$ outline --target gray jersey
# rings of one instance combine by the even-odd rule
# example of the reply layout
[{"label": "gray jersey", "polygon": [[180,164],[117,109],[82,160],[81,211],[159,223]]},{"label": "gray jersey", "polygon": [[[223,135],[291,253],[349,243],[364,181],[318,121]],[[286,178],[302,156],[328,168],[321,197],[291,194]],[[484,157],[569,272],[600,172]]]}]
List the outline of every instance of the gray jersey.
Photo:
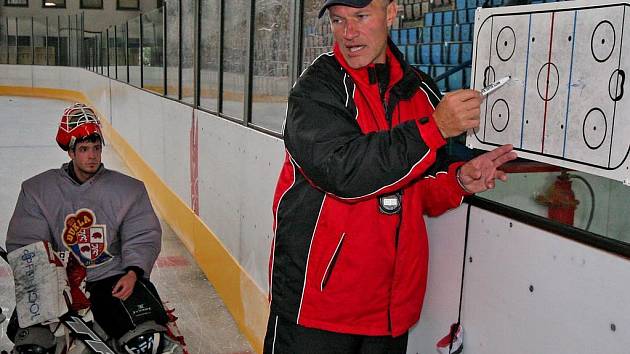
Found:
[{"label": "gray jersey", "polygon": [[102,166],[92,178],[81,185],[73,180],[67,172],[68,164],[64,164],[60,169],[49,170],[23,182],[17,204],[8,229],[6,245],[9,252],[23,246],[42,240],[50,242],[56,251],[72,251],[87,268],[88,280],[93,281],[123,273],[127,267],[139,267],[144,271],[144,275],[148,277],[161,248],[161,227],[149,200],[147,192],[142,182],[118,172],[109,170]]}]

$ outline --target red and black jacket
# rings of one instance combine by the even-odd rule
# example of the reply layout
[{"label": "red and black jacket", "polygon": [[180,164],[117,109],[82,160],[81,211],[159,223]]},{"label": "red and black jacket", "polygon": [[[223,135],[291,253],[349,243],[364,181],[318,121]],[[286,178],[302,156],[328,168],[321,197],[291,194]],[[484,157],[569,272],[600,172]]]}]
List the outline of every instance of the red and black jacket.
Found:
[{"label": "red and black jacket", "polygon": [[[344,333],[368,335],[399,335],[407,331],[419,318],[425,291],[428,261],[428,243],[423,215],[438,215],[460,204],[465,194],[455,179],[455,169],[462,163],[451,163],[443,148],[445,142],[431,116],[440,99],[438,89],[429,77],[410,68],[391,41],[387,53],[390,82],[383,96],[380,92],[373,65],[359,69],[350,69],[336,45],[332,53],[323,54],[303,73],[290,92],[284,134],[286,159],[279,177],[274,198],[274,237],[270,262],[270,283],[271,311],[303,326]],[[379,210],[378,196],[402,192],[402,211],[389,216]]]}]

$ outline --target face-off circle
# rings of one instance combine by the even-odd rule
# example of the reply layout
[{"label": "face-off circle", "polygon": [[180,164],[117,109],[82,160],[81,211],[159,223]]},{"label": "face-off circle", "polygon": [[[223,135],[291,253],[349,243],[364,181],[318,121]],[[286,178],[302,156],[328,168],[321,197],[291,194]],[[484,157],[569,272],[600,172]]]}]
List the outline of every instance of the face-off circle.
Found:
[{"label": "face-off circle", "polygon": [[591,48],[592,54],[596,61],[600,62],[604,62],[608,60],[614,51],[616,40],[615,29],[611,22],[604,20],[597,25],[593,32],[591,40]]},{"label": "face-off circle", "polygon": [[592,108],[587,114],[583,123],[583,138],[586,144],[590,149],[595,150],[601,146],[605,140],[607,132],[607,121],[604,112],[598,108]]},{"label": "face-off circle", "polygon": [[497,132],[501,132],[505,130],[509,122],[510,111],[507,102],[503,99],[498,99],[493,105],[491,109],[491,123],[493,127]]},{"label": "face-off circle", "polygon": [[551,63],[545,63],[541,68],[538,74],[537,84],[537,88],[539,96],[543,101],[548,101],[552,100],[555,96],[558,90],[559,84],[559,75],[558,70],[555,64]]},{"label": "face-off circle", "polygon": [[516,38],[514,30],[511,27],[507,26],[502,28],[499,32],[496,42],[496,49],[497,55],[499,59],[505,62],[511,59],[515,51],[516,45]]}]

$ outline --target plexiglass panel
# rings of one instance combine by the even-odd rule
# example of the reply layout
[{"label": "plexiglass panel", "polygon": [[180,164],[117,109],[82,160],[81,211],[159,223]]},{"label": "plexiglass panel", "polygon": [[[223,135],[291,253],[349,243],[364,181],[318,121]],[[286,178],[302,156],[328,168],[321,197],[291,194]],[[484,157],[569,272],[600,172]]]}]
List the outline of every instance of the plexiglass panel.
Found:
[{"label": "plexiglass panel", "polygon": [[129,81],[132,85],[140,87],[141,85],[140,49],[140,18],[136,17],[128,21],[128,53],[129,75]]},{"label": "plexiglass panel", "polygon": [[23,17],[18,19],[18,40],[17,44],[18,46],[17,50],[18,56],[17,64],[32,64],[32,59],[33,59],[31,46],[32,22],[30,17],[27,18]]},{"label": "plexiglass panel", "polygon": [[78,22],[77,16],[73,15],[68,16],[69,23],[69,27],[68,31],[69,37],[68,65],[73,66],[77,66],[78,64],[77,55],[78,57],[78,50],[77,46],[78,40],[78,26],[77,22]]},{"label": "plexiglass panel", "polygon": [[143,46],[142,50],[143,70],[143,88],[162,94],[164,93],[163,50],[163,11],[161,7],[143,15]]},{"label": "plexiglass panel", "polygon": [[58,16],[57,20],[59,25],[59,55],[58,57],[59,61],[59,65],[63,65],[65,66],[69,65],[69,39],[70,29],[69,16]]},{"label": "plexiglass panel", "polygon": [[201,20],[200,77],[200,106],[213,112],[217,112],[218,88],[218,71],[219,67],[218,63],[220,28],[219,8],[220,4],[220,0],[201,0]]},{"label": "plexiglass panel", "polygon": [[34,60],[34,65],[46,65],[46,40],[47,42],[46,33],[47,28],[46,23],[46,18],[45,17],[41,18],[33,18],[34,48],[35,55]]},{"label": "plexiglass panel", "polygon": [[494,189],[478,194],[478,196],[521,210],[548,218],[552,221],[573,226],[593,233],[630,243],[630,235],[627,231],[630,227],[630,220],[627,216],[627,211],[630,207],[630,188],[617,181],[581,172],[565,170],[559,167],[535,162],[531,162],[518,167],[508,168],[508,181],[504,183],[498,182]]},{"label": "plexiglass panel", "polygon": [[179,9],[177,1],[166,1],[165,5],[166,9],[166,51],[167,73],[167,96],[172,98],[179,99]]},{"label": "plexiglass panel", "polygon": [[288,0],[280,0],[276,2],[257,0],[256,5],[254,44],[252,116],[252,123],[270,130],[281,132],[282,126],[286,112],[288,91],[290,87],[289,78],[289,46],[290,42],[289,17],[290,4]]},{"label": "plexiglass panel", "polygon": [[59,27],[58,16],[48,16],[48,65],[59,65],[59,39],[58,41]]},{"label": "plexiglass panel", "polygon": [[106,33],[99,33],[98,39],[99,45],[99,55],[98,62],[99,60],[98,72],[104,75],[108,75],[108,57],[107,46],[106,39],[107,41]]},{"label": "plexiglass panel", "polygon": [[182,36],[181,40],[182,46],[182,54],[181,58],[182,62],[182,101],[190,103],[194,103],[194,76],[193,67],[194,45],[194,23],[195,19],[194,2],[193,0],[181,0],[182,12]]},{"label": "plexiglass panel", "polygon": [[0,64],[8,64],[8,23],[7,18],[0,18]]},{"label": "plexiglass panel", "polygon": [[330,51],[333,43],[328,14],[326,14],[319,20],[317,16],[322,4],[321,0],[305,0],[304,8],[303,31],[302,37],[303,43],[303,57],[302,70],[310,65],[314,59],[323,53]]},{"label": "plexiglass panel", "polygon": [[[97,59],[98,53],[98,48],[97,35],[90,33],[85,33],[84,48],[86,54],[85,65],[88,70],[96,72]],[[50,47],[49,52],[50,54]]]},{"label": "plexiglass panel", "polygon": [[109,76],[110,77],[116,79],[117,77],[117,66],[116,49],[117,51],[116,44],[116,40],[114,27],[110,27],[107,31],[108,51]]},{"label": "plexiglass panel", "polygon": [[17,62],[17,18],[7,17],[8,47],[8,64],[16,64]]},{"label": "plexiglass panel", "polygon": [[126,48],[127,34],[127,28],[126,23],[122,25],[116,26],[116,39],[115,43],[116,47],[117,73],[117,79],[124,82],[128,82],[127,69],[127,52]]},{"label": "plexiglass panel", "polygon": [[223,56],[223,93],[222,112],[227,115],[234,118],[243,119],[244,103],[244,83],[246,67],[246,59],[247,37],[245,29],[247,28],[247,18],[249,2],[244,0],[231,0],[224,3],[225,7],[224,14],[224,23],[225,29],[224,33]]}]

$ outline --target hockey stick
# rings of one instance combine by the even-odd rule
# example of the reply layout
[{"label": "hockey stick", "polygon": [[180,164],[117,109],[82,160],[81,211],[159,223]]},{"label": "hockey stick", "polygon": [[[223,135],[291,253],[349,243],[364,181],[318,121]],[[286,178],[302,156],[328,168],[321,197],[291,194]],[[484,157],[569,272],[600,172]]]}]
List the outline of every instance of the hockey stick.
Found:
[{"label": "hockey stick", "polygon": [[[93,331],[81,317],[70,313],[66,313],[59,318],[62,323],[70,330],[75,338],[82,341],[87,347],[97,354],[116,354],[116,352],[110,348],[100,336]],[[0,256],[4,261],[8,263],[7,251],[0,247]]]}]

